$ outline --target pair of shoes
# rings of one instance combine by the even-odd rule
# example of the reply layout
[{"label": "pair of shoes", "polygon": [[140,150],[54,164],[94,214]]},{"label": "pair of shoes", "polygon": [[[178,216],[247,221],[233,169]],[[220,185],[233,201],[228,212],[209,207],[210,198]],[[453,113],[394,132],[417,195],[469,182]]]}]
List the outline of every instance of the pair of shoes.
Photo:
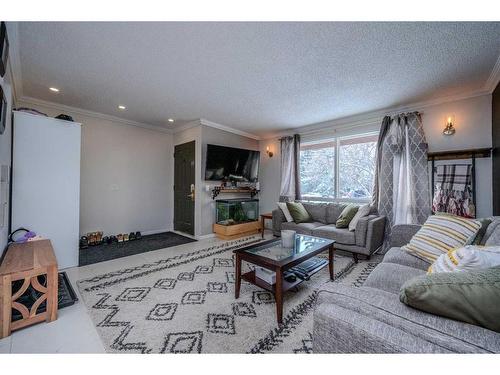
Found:
[{"label": "pair of shoes", "polygon": [[88,238],[86,236],[82,236],[80,239],[79,244],[80,249],[84,249],[88,248],[89,244]]},{"label": "pair of shoes", "polygon": [[134,241],[136,238],[134,231],[133,233],[132,231],[129,235],[129,239],[130,241]]},{"label": "pair of shoes", "polygon": [[87,233],[88,245],[92,246],[101,244],[103,239],[103,232],[101,231],[96,231],[98,232],[93,232]]},{"label": "pair of shoes", "polygon": [[142,237],[141,233],[142,232],[139,231],[135,232],[135,238],[136,240],[140,240]]},{"label": "pair of shoes", "polygon": [[124,239],[122,234],[119,234],[115,237],[117,237],[117,242],[119,242],[119,243],[124,241]]},{"label": "pair of shoes", "polygon": [[127,234],[123,234],[123,241],[129,241],[129,235]]}]

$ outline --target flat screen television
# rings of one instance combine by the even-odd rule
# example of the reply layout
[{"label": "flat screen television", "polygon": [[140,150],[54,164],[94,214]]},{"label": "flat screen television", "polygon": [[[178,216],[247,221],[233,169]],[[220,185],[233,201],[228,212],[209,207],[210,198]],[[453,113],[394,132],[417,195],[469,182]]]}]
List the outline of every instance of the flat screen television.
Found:
[{"label": "flat screen television", "polygon": [[206,157],[205,180],[215,180],[213,181],[224,180],[246,182],[254,182],[258,181],[258,177],[260,153],[259,151],[235,148],[208,144]]}]

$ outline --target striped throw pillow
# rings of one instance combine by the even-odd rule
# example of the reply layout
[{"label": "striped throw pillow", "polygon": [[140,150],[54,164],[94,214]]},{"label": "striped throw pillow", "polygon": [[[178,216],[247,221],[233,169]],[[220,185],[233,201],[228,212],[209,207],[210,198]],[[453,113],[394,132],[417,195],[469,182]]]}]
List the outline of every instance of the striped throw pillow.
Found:
[{"label": "striped throw pillow", "polygon": [[433,263],[439,256],[452,250],[469,244],[473,241],[477,233],[481,227],[481,223],[477,220],[468,219],[452,215],[447,215],[442,214],[430,216],[420,230],[414,235],[409,244],[402,247],[402,249],[415,256],[429,263]]},{"label": "striped throw pillow", "polygon": [[488,246],[468,245],[450,251],[438,257],[438,259],[428,268],[428,274],[446,272],[468,271],[493,267],[500,266],[500,246]]}]

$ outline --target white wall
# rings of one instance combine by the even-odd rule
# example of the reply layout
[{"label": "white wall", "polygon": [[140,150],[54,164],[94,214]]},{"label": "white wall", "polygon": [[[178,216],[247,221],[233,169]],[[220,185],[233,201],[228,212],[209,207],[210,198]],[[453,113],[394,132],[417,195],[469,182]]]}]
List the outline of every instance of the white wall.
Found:
[{"label": "white wall", "polygon": [[[11,89],[11,84],[9,72],[5,73],[4,77],[0,77],[0,84],[4,92],[5,99],[7,100],[6,125],[5,131],[0,137],[0,165],[8,165],[10,171],[11,159],[11,128],[12,130],[11,121],[11,112],[13,104],[13,101]],[[0,227],[0,257],[7,243],[8,235],[8,211],[9,209],[8,205],[5,207],[0,207],[0,210],[4,210],[5,219],[3,227]]]},{"label": "white wall", "polygon": [[[492,119],[491,94],[426,107],[418,109],[422,114],[422,120],[430,152],[490,147],[492,143]],[[280,179],[280,166],[279,143],[276,139],[260,140],[261,158],[261,212],[273,210],[279,197]],[[492,215],[492,179],[491,158],[477,160],[476,186],[477,190],[477,216],[482,217]],[[445,125],[445,120],[448,115],[454,115],[457,130],[454,136],[445,136],[441,133]],[[359,127],[359,115],[356,121],[356,131],[361,133],[373,130],[374,125],[381,124],[383,114],[372,123],[368,123],[363,127]],[[263,152],[268,145],[272,147],[275,154],[272,159],[268,159],[267,155]],[[333,134],[334,125],[325,129],[327,134]],[[363,116],[370,119],[374,116],[368,113]],[[307,132],[307,128],[300,128],[300,132]],[[342,121],[343,126],[345,132],[346,121]],[[318,130],[317,126],[312,125],[311,129]]]},{"label": "white wall", "polygon": [[172,191],[173,177],[173,137],[169,134],[94,117],[58,110],[57,108],[20,102],[19,105],[35,108],[51,116],[66,113],[82,124],[80,223],[80,234],[92,231],[101,230],[108,234],[112,234],[139,231],[147,233],[171,230],[173,221],[173,195]]}]

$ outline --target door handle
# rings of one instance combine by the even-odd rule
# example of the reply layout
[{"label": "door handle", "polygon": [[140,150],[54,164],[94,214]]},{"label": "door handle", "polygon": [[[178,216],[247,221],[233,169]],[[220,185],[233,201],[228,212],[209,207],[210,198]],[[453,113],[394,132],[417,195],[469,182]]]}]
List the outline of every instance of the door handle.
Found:
[{"label": "door handle", "polygon": [[190,185],[190,189],[191,193],[186,196],[191,199],[193,202],[195,199],[195,185],[193,184]]}]

